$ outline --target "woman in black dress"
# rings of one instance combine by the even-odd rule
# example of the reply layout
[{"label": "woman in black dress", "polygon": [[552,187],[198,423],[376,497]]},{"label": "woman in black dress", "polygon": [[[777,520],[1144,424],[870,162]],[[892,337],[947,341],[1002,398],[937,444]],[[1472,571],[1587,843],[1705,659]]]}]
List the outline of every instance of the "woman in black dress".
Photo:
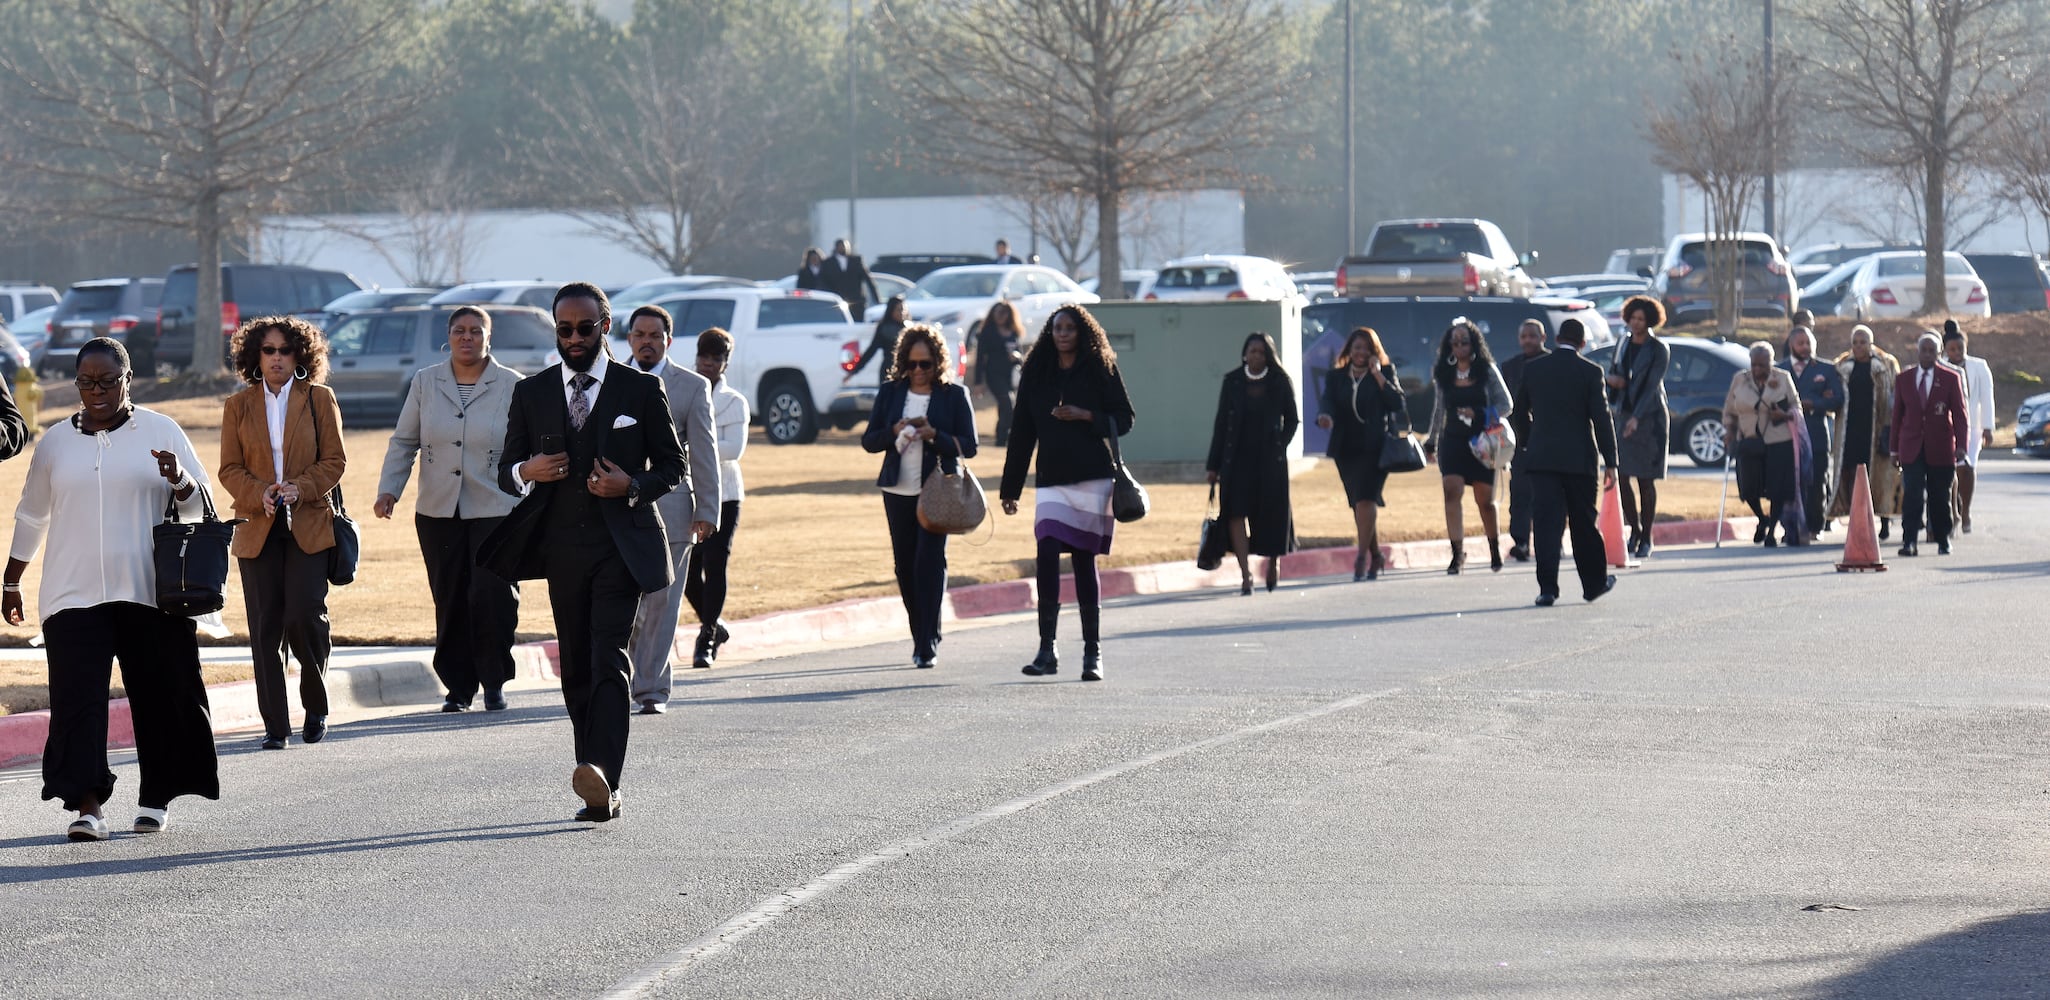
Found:
[{"label": "woman in black dress", "polygon": [[894,353],[898,336],[907,323],[905,299],[902,295],[891,296],[886,305],[884,313],[874,329],[871,341],[854,366],[843,378],[843,385],[851,382],[866,366],[872,357],[883,356],[887,367],[887,358]]},{"label": "woman in black dress", "polygon": [[[1460,574],[1465,561],[1463,519],[1459,506],[1467,487],[1471,487],[1490,550],[1491,570],[1499,572],[1503,566],[1498,537],[1497,510],[1492,497],[1496,472],[1475,455],[1469,443],[1493,424],[1506,419],[1512,406],[1506,385],[1492,359],[1484,337],[1472,323],[1463,317],[1456,319],[1443,336],[1433,374],[1434,398],[1430,433],[1425,446],[1427,455],[1434,455],[1442,476],[1445,516],[1452,554],[1447,574]],[[1438,447],[1442,438],[1447,444],[1442,450]]]},{"label": "woman in black dress", "polygon": [[1339,356],[1337,367],[1327,373],[1319,405],[1318,426],[1330,431],[1326,452],[1336,466],[1354,516],[1358,547],[1354,568],[1354,581],[1375,580],[1385,564],[1378,545],[1376,520],[1387,475],[1379,461],[1391,416],[1402,430],[1408,428],[1407,411],[1398,379],[1375,330],[1363,326],[1352,330]]},{"label": "woman in black dress", "polygon": [[1242,347],[1242,366],[1227,373],[1223,380],[1206,467],[1210,484],[1221,488],[1220,518],[1228,524],[1233,547],[1242,575],[1242,595],[1251,595],[1253,587],[1248,555],[1267,556],[1265,581],[1268,592],[1277,588],[1279,557],[1294,549],[1287,450],[1300,425],[1296,393],[1291,377],[1280,367],[1274,341],[1263,332],[1249,334]]}]

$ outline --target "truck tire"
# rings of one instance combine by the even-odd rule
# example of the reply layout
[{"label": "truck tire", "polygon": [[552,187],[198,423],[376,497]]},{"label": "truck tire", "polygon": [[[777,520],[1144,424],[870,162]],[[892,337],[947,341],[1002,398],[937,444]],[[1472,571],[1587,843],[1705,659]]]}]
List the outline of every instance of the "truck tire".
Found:
[{"label": "truck tire", "polygon": [[779,445],[812,443],[818,435],[818,416],[807,387],[801,378],[785,376],[769,384],[762,393],[762,422],[768,442]]},{"label": "truck tire", "polygon": [[1688,422],[1682,438],[1687,455],[1697,466],[1712,467],[1722,465],[1726,457],[1726,430],[1720,414],[1710,413],[1697,416]]}]

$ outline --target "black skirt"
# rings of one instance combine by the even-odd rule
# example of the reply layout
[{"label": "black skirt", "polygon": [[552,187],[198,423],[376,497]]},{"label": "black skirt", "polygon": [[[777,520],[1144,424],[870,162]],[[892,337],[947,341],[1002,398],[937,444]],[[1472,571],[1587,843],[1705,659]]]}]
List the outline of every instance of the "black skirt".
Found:
[{"label": "black skirt", "polygon": [[1749,503],[1753,501],[1786,502],[1795,496],[1797,478],[1795,466],[1794,443],[1789,442],[1767,443],[1763,454],[1737,455],[1736,469],[1740,498]]},{"label": "black skirt", "polygon": [[1383,491],[1389,474],[1380,466],[1380,453],[1376,451],[1367,454],[1334,456],[1333,460],[1339,473],[1349,507],[1355,507],[1364,502],[1371,502],[1379,506],[1385,506]]}]

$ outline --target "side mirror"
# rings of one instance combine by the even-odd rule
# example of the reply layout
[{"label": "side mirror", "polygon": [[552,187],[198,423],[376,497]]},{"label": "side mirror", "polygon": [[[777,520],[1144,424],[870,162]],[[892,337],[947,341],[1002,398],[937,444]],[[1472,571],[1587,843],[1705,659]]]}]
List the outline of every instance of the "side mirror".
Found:
[{"label": "side mirror", "polygon": [[1529,267],[1533,265],[1538,261],[1540,256],[1538,252],[1534,251],[1527,251],[1520,254],[1518,258],[1520,264],[1525,267]]}]

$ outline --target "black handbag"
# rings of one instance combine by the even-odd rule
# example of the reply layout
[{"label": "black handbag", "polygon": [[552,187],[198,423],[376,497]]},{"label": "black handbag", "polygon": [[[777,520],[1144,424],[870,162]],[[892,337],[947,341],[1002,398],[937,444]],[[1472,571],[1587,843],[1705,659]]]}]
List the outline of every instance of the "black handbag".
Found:
[{"label": "black handbag", "polygon": [[1426,467],[1427,462],[1422,446],[1411,432],[1398,425],[1396,414],[1390,413],[1385,417],[1384,440],[1380,455],[1379,464],[1383,471],[1391,473],[1420,471]]},{"label": "black handbag", "polygon": [[[341,487],[338,482],[331,490],[328,498],[331,511],[334,544],[328,551],[327,578],[332,586],[345,586],[353,582],[357,573],[360,557],[360,538],[357,524],[347,515]],[[309,418],[312,422],[316,444],[316,464],[320,455],[320,439],[317,420],[313,412],[309,390],[308,397]]]},{"label": "black handbag", "polygon": [[1113,462],[1113,480],[1112,513],[1115,520],[1120,523],[1130,523],[1142,519],[1150,510],[1150,500],[1146,491],[1132,476],[1122,460],[1114,423],[1109,441]]},{"label": "black handbag", "polygon": [[1200,525],[1198,553],[1196,560],[1197,567],[1204,571],[1214,571],[1220,567],[1229,548],[1229,532],[1216,513],[1217,487],[1212,483],[1209,493],[1209,501],[1206,514]]},{"label": "black handbag", "polygon": [[167,613],[190,618],[221,611],[225,603],[224,590],[230,564],[230,546],[235,526],[244,522],[240,519],[221,521],[206,486],[194,483],[203,498],[203,519],[186,523],[179,520],[175,492],[166,505],[165,520],[153,528],[153,542],[157,608]]}]

